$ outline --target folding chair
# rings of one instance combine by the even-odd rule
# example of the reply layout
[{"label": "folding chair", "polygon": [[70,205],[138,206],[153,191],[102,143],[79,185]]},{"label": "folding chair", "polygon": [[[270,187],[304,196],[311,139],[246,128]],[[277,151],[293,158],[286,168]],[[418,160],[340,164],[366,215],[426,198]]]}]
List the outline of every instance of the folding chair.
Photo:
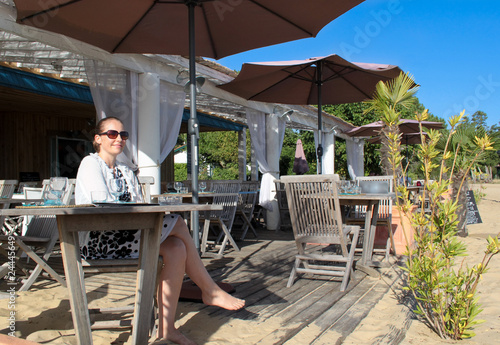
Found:
[{"label": "folding chair", "polygon": [[[11,244],[13,239],[17,247],[16,254],[16,263],[22,270],[28,274],[28,278],[23,283],[19,291],[27,291],[35,281],[43,270],[47,272],[52,278],[59,282],[62,286],[66,287],[66,282],[47,262],[52,253],[59,238],[56,219],[55,216],[33,216],[27,225],[25,234],[21,236],[12,236],[4,235],[0,236],[0,241],[2,244],[2,251],[5,251],[4,245]],[[62,203],[67,206],[70,203],[76,182],[74,179],[70,179],[62,198]],[[37,264],[33,271],[29,274],[29,270],[22,265],[20,259],[23,252]],[[0,277],[6,276],[9,268],[6,262],[0,269]],[[49,183],[46,179],[43,184],[45,189],[48,188]],[[39,249],[43,250],[41,254],[36,254]]]},{"label": "folding chair", "polygon": [[[10,217],[0,216],[0,222],[2,229],[2,234],[7,235],[14,233],[19,229],[20,225],[20,217],[13,217],[15,218]],[[18,185],[18,180],[0,180],[0,198],[5,199],[11,199],[16,189],[17,183]],[[7,209],[10,207],[10,203],[2,203],[0,206],[1,209]]]},{"label": "folding chair", "polygon": [[[218,258],[222,257],[228,242],[232,245],[235,250],[239,251],[239,248],[231,235],[231,231],[234,220],[239,197],[239,193],[241,186],[241,181],[237,182],[233,181],[232,182],[216,183],[212,185],[213,192],[217,194],[213,199],[212,205],[223,205],[223,211],[211,211],[200,214],[200,220],[204,219],[204,228],[202,232],[202,236],[200,249],[202,255],[212,255]],[[209,241],[209,232],[215,228],[211,225],[217,225],[221,231],[216,234],[216,239],[213,241]],[[219,251],[214,255],[208,252],[209,245],[215,248],[219,248]],[[222,242],[220,239],[223,237]]]},{"label": "folding chair", "polygon": [[252,220],[256,202],[257,200],[260,183],[256,181],[250,182],[242,182],[239,194],[239,198],[237,208],[236,207],[235,220],[241,217],[242,221],[243,219],[241,240],[244,240],[249,229],[251,230],[256,238],[258,237],[257,233],[251,222]]},{"label": "folding chair", "polygon": [[290,212],[288,208],[288,203],[285,189],[283,183],[279,180],[275,180],[276,191],[276,195],[280,214],[280,228],[291,228]]},{"label": "folding chair", "polygon": [[[343,224],[338,193],[338,175],[303,175],[299,176],[282,176],[280,180],[284,183],[290,212],[295,242],[298,252],[286,287],[292,286],[297,273],[337,276],[342,278],[340,290],[344,291],[347,287],[350,276],[353,270],[354,253],[360,230],[360,226],[348,226]],[[333,251],[332,245],[336,245],[337,249]]]}]

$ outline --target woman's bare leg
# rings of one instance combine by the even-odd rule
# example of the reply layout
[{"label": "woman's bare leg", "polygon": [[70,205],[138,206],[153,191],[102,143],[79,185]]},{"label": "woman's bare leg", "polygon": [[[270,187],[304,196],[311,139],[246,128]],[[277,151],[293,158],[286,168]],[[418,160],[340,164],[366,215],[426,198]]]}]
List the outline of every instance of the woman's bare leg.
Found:
[{"label": "woman's bare leg", "polygon": [[175,319],[177,306],[185,271],[186,255],[186,249],[183,241],[170,235],[160,246],[160,255],[162,256],[164,265],[160,273],[160,281],[158,289],[159,321],[158,338],[168,340],[177,344],[186,345],[196,345],[195,343],[183,335],[180,331],[175,328]]},{"label": "woman's bare leg", "polygon": [[175,237],[182,240],[186,249],[186,256],[185,271],[194,283],[201,289],[203,302],[208,305],[214,305],[229,310],[238,310],[245,306],[245,301],[232,296],[220,288],[212,279],[201,260],[187,226],[183,219],[179,218],[169,237]]}]

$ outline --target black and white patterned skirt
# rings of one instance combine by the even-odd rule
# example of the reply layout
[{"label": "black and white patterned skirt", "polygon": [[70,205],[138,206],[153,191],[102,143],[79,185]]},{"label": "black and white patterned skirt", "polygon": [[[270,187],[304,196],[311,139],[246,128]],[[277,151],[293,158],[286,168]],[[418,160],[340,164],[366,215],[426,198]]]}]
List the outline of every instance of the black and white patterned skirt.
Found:
[{"label": "black and white patterned skirt", "polygon": [[[117,259],[138,258],[139,254],[140,230],[124,230],[122,231],[90,231],[88,237],[85,242],[81,244],[81,255],[83,259],[95,260],[98,259]],[[177,214],[168,214],[164,216],[163,227],[160,242],[161,243],[168,237],[179,217]]]}]

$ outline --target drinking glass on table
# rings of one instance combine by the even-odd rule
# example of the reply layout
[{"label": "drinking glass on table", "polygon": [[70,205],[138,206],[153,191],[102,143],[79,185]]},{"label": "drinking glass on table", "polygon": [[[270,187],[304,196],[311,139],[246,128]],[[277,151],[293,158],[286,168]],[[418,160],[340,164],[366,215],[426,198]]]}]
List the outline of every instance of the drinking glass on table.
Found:
[{"label": "drinking glass on table", "polygon": [[108,184],[110,191],[114,198],[114,202],[117,203],[119,202],[119,196],[123,194],[124,190],[124,180],[120,178],[110,178]]},{"label": "drinking glass on table", "polygon": [[206,182],[204,181],[200,181],[199,184],[199,190],[200,188],[201,192],[205,192],[204,191],[207,187]]},{"label": "drinking glass on table", "polygon": [[[68,182],[68,178],[66,177],[51,177],[49,183],[49,194],[48,199],[51,199],[54,204],[57,205],[62,205],[62,197],[66,189]],[[51,197],[52,194],[55,197]]]},{"label": "drinking glass on table", "polygon": [[181,188],[183,187],[183,183],[181,182],[175,182],[174,185],[174,189],[178,192],[176,193],[180,193]]},{"label": "drinking glass on table", "polygon": [[105,191],[92,191],[91,194],[92,203],[101,203],[106,202],[107,196],[107,192]]}]

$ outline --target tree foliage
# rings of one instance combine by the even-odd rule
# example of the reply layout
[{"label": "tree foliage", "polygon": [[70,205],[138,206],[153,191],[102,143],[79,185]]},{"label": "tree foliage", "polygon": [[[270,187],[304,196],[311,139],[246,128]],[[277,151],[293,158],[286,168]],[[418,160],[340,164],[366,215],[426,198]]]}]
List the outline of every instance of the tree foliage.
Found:
[{"label": "tree foliage", "polygon": [[[208,166],[212,167],[212,179],[238,179],[238,132],[208,132],[200,134],[200,178],[208,178]],[[304,150],[309,166],[309,174],[315,174],[317,165],[313,131],[294,130],[287,128],[285,132],[285,136],[279,165],[281,175],[288,175],[293,174],[293,164],[295,153],[296,143],[298,139],[302,140]],[[379,117],[374,110],[369,110],[369,105],[364,103],[350,103],[337,105],[327,105],[323,107],[324,111],[340,118],[355,126],[359,126],[378,121]],[[495,150],[500,150],[500,124],[489,127],[486,125],[488,116],[483,112],[477,110],[466,123],[469,123],[477,129],[476,134],[481,134],[480,127],[491,137],[494,143]],[[382,174],[380,152],[380,144],[373,144],[366,142],[364,149],[364,156],[365,174],[373,173],[378,175]],[[347,167],[346,144],[344,139],[337,137],[335,145],[335,172],[341,175],[348,176]],[[406,107],[395,107],[401,118],[413,119],[416,113],[422,113],[425,108],[419,101],[417,97],[412,96]],[[422,164],[415,153],[417,148],[415,144],[402,149],[407,150],[410,158],[410,163],[407,173],[410,178],[415,178],[421,175]],[[478,163],[482,166],[496,166],[500,160],[496,151],[487,151]],[[251,163],[250,148],[250,135],[247,130],[247,163]],[[441,118],[428,112],[428,121],[446,122]],[[186,143],[186,134],[180,134],[177,145],[182,145]]]}]

